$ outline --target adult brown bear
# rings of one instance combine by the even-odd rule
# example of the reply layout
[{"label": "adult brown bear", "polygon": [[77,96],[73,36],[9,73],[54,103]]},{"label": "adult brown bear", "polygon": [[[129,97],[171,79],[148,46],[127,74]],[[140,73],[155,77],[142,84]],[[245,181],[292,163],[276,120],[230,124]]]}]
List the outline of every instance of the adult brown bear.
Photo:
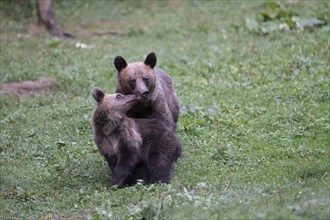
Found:
[{"label": "adult brown bear", "polygon": [[123,57],[117,56],[114,60],[114,64],[118,72],[116,80],[116,93],[120,93],[125,95],[132,94],[136,94],[139,101],[134,105],[132,109],[127,112],[127,116],[134,118],[156,118],[170,126],[172,126],[176,131],[176,125],[179,115],[179,104],[173,85],[171,77],[161,69],[155,66],[157,62],[156,54],[152,52],[146,58],[143,62],[127,63]]},{"label": "adult brown bear", "polygon": [[170,182],[173,164],[181,154],[181,142],[173,129],[157,119],[134,119],[126,116],[127,111],[138,101],[135,95],[110,94],[104,94],[102,90],[98,88],[93,88],[92,95],[97,103],[92,115],[92,124],[94,141],[100,152],[106,159],[112,171],[113,176],[112,181],[107,185],[110,187],[114,185],[122,187],[136,183],[137,179],[143,179],[144,183],[157,182],[168,183]]}]

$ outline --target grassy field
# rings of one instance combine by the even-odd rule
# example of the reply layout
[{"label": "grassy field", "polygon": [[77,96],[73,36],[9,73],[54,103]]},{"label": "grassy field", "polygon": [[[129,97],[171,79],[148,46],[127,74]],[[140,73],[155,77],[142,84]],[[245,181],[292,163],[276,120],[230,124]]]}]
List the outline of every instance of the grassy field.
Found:
[{"label": "grassy field", "polygon": [[[35,80],[41,77],[52,77],[56,80],[52,91],[38,96],[19,99],[8,94],[0,95],[0,219],[244,219],[330,219],[330,75],[329,71],[330,53],[329,37],[330,5],[327,1],[289,1],[280,3],[256,1],[57,1],[54,5],[56,17],[61,27],[75,36],[71,41],[51,38],[45,31],[36,32],[30,26],[37,21],[33,1],[18,2],[0,0],[0,65],[1,83],[29,80]],[[105,188],[111,173],[93,142],[90,117],[94,104],[90,91],[95,85],[110,93],[115,91],[115,71],[113,60],[116,55],[122,55],[128,62],[142,61],[151,50],[157,53],[159,66],[172,76],[181,107],[181,112],[177,131],[183,143],[183,155],[176,165],[171,183],[167,185],[154,184],[147,186],[140,185],[118,190],[109,190]],[[76,47],[77,43],[87,44],[88,48],[80,49]]]}]

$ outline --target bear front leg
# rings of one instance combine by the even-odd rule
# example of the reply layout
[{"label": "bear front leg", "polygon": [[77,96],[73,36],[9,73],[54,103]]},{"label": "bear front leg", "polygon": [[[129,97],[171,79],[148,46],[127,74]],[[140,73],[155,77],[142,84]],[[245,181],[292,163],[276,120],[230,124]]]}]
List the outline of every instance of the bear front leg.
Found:
[{"label": "bear front leg", "polygon": [[116,185],[119,189],[120,188],[124,187],[124,184],[123,184],[125,180],[129,175],[131,172],[131,168],[120,165],[115,168],[113,172],[113,177],[111,181],[108,185],[109,188]]},{"label": "bear front leg", "polygon": [[110,167],[112,174],[114,173],[114,170],[118,162],[118,158],[114,155],[113,155],[109,157],[106,157],[107,162],[109,167]]},{"label": "bear front leg", "polygon": [[171,175],[173,167],[173,163],[169,158],[163,157],[157,153],[149,155],[149,160],[147,164],[147,167],[150,174],[150,178],[151,182],[158,182],[165,183],[169,183],[171,179]]},{"label": "bear front leg", "polygon": [[122,147],[121,157],[118,162],[116,166],[113,170],[113,177],[111,181],[108,185],[109,188],[115,185],[117,185],[119,189],[120,188],[124,187],[126,182],[126,180],[132,173],[134,169],[137,165],[139,161],[139,152],[134,148],[130,148],[124,149],[126,148]]}]

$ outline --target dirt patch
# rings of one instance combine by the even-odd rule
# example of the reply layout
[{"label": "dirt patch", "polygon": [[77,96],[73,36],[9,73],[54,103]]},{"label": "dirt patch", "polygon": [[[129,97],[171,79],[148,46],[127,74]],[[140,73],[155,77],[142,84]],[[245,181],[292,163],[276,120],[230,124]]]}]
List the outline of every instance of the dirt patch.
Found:
[{"label": "dirt patch", "polygon": [[41,94],[48,93],[52,90],[54,82],[54,79],[50,77],[45,77],[39,79],[35,81],[30,81],[16,82],[10,83],[0,84],[0,95],[7,94],[14,96],[20,99],[38,95]]}]

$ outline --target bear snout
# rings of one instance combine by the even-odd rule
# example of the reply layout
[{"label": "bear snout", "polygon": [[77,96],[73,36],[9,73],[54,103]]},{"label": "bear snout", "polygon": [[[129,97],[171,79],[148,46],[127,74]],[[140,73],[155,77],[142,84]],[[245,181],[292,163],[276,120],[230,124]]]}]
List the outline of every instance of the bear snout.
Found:
[{"label": "bear snout", "polygon": [[146,92],[145,90],[142,94],[143,99],[144,98],[148,98],[149,93],[148,89]]}]

